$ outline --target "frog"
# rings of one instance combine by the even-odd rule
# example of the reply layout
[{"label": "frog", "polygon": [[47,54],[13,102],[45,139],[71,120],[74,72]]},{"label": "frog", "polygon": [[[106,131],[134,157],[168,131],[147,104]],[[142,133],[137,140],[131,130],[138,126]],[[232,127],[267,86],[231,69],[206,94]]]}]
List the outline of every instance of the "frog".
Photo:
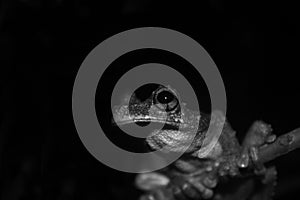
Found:
[{"label": "frog", "polygon": [[[270,125],[260,120],[254,122],[245,135],[243,142],[239,142],[236,133],[231,126],[223,112],[215,110],[208,114],[198,111],[194,111],[188,108],[186,103],[182,101],[178,92],[170,86],[158,85],[147,98],[141,100],[135,92],[124,104],[115,106],[113,110],[113,124],[120,126],[132,123],[148,123],[152,122],[164,124],[162,129],[154,130],[145,138],[148,147],[152,150],[164,149],[165,153],[178,152],[183,154],[176,161],[162,169],[152,172],[138,174],[135,181],[137,188],[145,192],[139,200],[159,200],[212,199],[216,200],[235,199],[267,200],[273,198],[277,177],[277,172],[274,166],[265,167],[265,162],[294,149],[299,147],[299,128],[295,131],[277,138]],[[226,189],[229,186],[235,187]]]}]

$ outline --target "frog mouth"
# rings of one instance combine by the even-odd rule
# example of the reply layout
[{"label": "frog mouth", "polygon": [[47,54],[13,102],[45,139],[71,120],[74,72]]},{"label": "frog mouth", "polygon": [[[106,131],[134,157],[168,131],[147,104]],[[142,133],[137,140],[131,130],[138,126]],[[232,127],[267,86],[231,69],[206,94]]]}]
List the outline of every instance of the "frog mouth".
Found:
[{"label": "frog mouth", "polygon": [[164,124],[167,126],[172,127],[177,127],[179,124],[180,120],[171,120],[166,117],[162,117],[144,116],[129,116],[122,119],[114,119],[114,124],[119,125],[123,125],[135,123],[135,124],[143,126],[147,125],[151,123],[155,123]]},{"label": "frog mouth", "polygon": [[119,125],[122,125],[134,123],[149,123],[153,122],[158,123],[168,123],[165,118],[149,117],[128,117],[128,119],[120,120],[114,120],[116,121],[115,123]]},{"label": "frog mouth", "polygon": [[[150,125],[150,122],[153,126],[151,129],[151,133],[146,137],[146,141],[149,146],[149,139],[158,137],[160,131],[176,131],[179,129],[180,123],[173,121],[172,121],[165,117],[142,116],[137,116],[131,117],[129,116],[124,119],[120,120],[115,120],[114,125],[121,126],[126,126],[131,124],[135,124],[141,127],[144,127]],[[161,141],[157,144],[160,148],[168,144]],[[153,149],[153,148],[150,144],[151,149]]]}]

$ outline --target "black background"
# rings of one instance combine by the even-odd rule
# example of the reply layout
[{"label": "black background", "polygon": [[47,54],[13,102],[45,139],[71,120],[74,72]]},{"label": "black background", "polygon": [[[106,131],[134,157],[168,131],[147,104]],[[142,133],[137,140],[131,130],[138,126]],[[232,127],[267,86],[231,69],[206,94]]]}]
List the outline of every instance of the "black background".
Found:
[{"label": "black background", "polygon": [[[81,143],[74,126],[71,107],[73,82],[80,65],[89,52],[103,40],[121,31],[136,27],[155,26],[170,28],[188,35],[198,41],[207,51],[218,66],[225,84],[227,95],[227,117],[232,126],[237,131],[240,140],[254,120],[261,119],[271,124],[276,134],[280,135],[300,126],[299,114],[300,110],[299,83],[299,38],[297,14],[297,6],[287,2],[233,1],[216,0],[204,1],[188,1],[128,0],[124,1],[58,0],[54,1],[22,0],[2,0],[0,6],[0,79],[1,83],[0,114],[0,169],[1,199],[124,199],[136,199],[140,193],[133,185],[134,174],[127,174],[110,169],[93,158]],[[300,165],[300,152],[297,150],[272,162],[277,166],[278,172],[277,199],[297,198],[297,192],[300,188],[300,175],[298,169]]]}]

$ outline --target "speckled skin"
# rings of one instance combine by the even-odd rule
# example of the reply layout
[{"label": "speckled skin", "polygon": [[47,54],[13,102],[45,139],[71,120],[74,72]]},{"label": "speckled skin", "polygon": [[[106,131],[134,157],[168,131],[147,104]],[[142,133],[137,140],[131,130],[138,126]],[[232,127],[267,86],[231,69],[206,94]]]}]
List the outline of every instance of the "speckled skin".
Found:
[{"label": "speckled skin", "polygon": [[[265,182],[265,187],[269,190],[260,190],[263,192],[262,197],[257,199],[269,199],[273,183],[275,182],[276,172],[275,168],[267,169],[261,164],[255,162],[256,153],[258,148],[266,143],[273,137],[270,126],[262,122],[256,122],[250,129],[242,146],[236,138],[236,134],[222,114],[216,115],[212,114],[211,116],[197,112],[191,111],[185,107],[184,103],[179,103],[181,99],[175,99],[172,105],[177,105],[174,109],[168,112],[160,109],[166,105],[156,105],[153,99],[158,91],[154,91],[152,96],[148,100],[141,102],[133,95],[128,104],[126,104],[115,107],[114,118],[114,122],[119,125],[137,122],[150,122],[162,123],[169,126],[161,130],[155,130],[148,136],[146,140],[150,147],[156,150],[163,147],[170,151],[180,152],[185,150],[183,156],[168,167],[160,171],[138,176],[137,180],[141,179],[144,181],[137,181],[137,186],[142,189],[148,188],[148,193],[140,198],[143,199],[155,200],[172,199],[241,199],[252,199],[251,194],[260,194],[254,192],[255,188],[253,179],[245,183],[246,186],[236,189],[236,194],[231,194],[230,198],[217,190],[217,183],[230,177],[242,178],[246,177],[250,174],[260,177],[261,182]],[[210,150],[205,151],[205,147],[211,145],[211,140],[207,137],[209,123],[213,126],[219,126],[221,120],[225,121],[221,134],[215,146]],[[166,88],[171,92],[178,96],[174,90]],[[169,183],[163,184],[167,181],[159,181],[169,179]],[[147,176],[151,181],[145,181]],[[214,136],[214,132],[208,134]],[[246,172],[241,172],[241,169]]]},{"label": "speckled skin", "polygon": [[[220,149],[205,158],[199,158],[195,147],[193,151],[187,152],[170,166],[166,168],[154,173],[158,173],[169,178],[170,182],[166,185],[161,185],[161,187],[154,187],[145,195],[141,197],[141,200],[150,199],[154,200],[177,199],[211,199],[220,200],[235,199],[239,200],[246,199],[268,200],[272,198],[273,191],[276,180],[276,171],[274,167],[266,168],[261,164],[255,162],[251,152],[252,147],[256,148],[256,144],[263,145],[267,137],[262,137],[253,141],[257,141],[249,145],[249,142],[244,142],[241,147],[230,125],[226,122],[218,143],[214,149]],[[258,130],[254,127],[261,127],[265,128],[269,126],[261,122],[255,122],[253,126],[250,130]],[[232,181],[234,189],[230,194],[224,192],[224,188],[231,186]],[[248,133],[248,139],[258,134],[264,135],[259,131]]]}]

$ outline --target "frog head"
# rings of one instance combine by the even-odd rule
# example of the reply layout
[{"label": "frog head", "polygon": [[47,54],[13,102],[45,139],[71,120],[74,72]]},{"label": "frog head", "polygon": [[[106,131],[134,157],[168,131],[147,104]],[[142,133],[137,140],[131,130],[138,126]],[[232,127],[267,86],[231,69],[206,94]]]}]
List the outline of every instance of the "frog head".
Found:
[{"label": "frog head", "polygon": [[152,150],[156,150],[164,148],[165,150],[173,152],[180,152],[185,151],[186,153],[190,153],[200,149],[203,144],[208,145],[209,141],[205,140],[205,135],[210,123],[210,116],[199,112],[190,110],[186,107],[186,103],[182,102],[180,97],[177,91],[169,86],[160,86],[152,92],[147,98],[140,98],[138,94],[135,91],[124,103],[113,108],[113,122],[115,125],[122,126],[134,123],[143,126],[152,123],[157,123],[162,125],[160,129],[155,129],[146,137],[146,141]]}]

